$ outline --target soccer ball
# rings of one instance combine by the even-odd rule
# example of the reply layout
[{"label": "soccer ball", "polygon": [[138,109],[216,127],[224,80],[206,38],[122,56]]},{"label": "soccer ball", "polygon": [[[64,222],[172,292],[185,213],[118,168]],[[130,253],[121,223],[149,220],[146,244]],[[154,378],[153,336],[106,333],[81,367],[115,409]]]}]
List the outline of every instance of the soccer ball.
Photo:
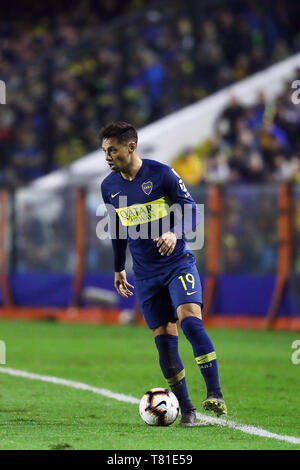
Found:
[{"label": "soccer ball", "polygon": [[140,401],[139,408],[139,412],[142,419],[145,423],[151,426],[168,426],[175,422],[179,413],[179,404],[177,399],[174,393],[164,388],[153,388],[146,392],[143,396]]}]

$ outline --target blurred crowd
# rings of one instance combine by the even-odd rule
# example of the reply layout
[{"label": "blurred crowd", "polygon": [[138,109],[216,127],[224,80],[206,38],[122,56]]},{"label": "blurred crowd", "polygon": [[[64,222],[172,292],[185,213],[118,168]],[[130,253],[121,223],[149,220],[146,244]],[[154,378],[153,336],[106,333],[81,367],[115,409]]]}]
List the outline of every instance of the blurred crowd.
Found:
[{"label": "blurred crowd", "polygon": [[[300,8],[297,2],[283,0],[214,2],[200,2],[196,0],[159,2],[147,0],[119,0],[87,1],[80,0],[71,5],[65,1],[59,2],[60,7],[42,4],[31,14],[26,10],[17,15],[13,14],[14,1],[5,19],[0,19],[0,66],[7,89],[7,104],[0,107],[0,185],[17,187],[52,170],[66,165],[98,147],[98,129],[110,120],[122,119],[131,122],[139,128],[272,64],[299,50],[300,38],[297,19]],[[240,175],[245,145],[252,149],[250,158],[255,180],[259,179],[260,153],[250,136],[258,120],[249,128],[245,115],[248,111],[233,101],[220,119],[212,153],[206,165],[206,174],[227,172],[223,144],[235,146],[232,161],[236,175]],[[266,158],[269,137],[275,129],[265,120],[260,139],[265,142],[262,158]],[[285,102],[277,102],[276,126],[282,128],[287,118]],[[268,165],[275,171],[286,161],[285,155],[277,151],[277,159],[269,158]],[[296,165],[291,157],[284,171],[290,172],[289,165]],[[258,102],[258,115],[263,104]],[[232,179],[234,170],[232,166],[230,172]]]},{"label": "blurred crowd", "polygon": [[82,36],[90,34],[93,28],[113,19],[117,16],[124,13],[131,4],[130,0],[114,0],[88,1],[80,0],[72,3],[62,0],[58,2],[31,2],[30,6],[25,2],[12,0],[6,7],[5,16],[0,19],[0,35],[1,39],[0,54],[0,68],[2,72],[11,71],[20,64],[32,61],[51,49],[58,48],[77,43]]},{"label": "blurred crowd", "polygon": [[[235,96],[231,97],[227,105],[216,120],[214,133],[212,137],[195,148],[187,148],[172,164],[188,185],[197,185],[201,183],[251,183],[255,184],[285,181],[294,181],[300,183],[300,106],[293,103],[292,98],[293,89],[290,80],[285,86],[283,91],[274,102],[266,102],[264,95],[259,93],[255,102],[252,106],[243,105]],[[300,80],[300,69],[295,72],[295,80]]]}]

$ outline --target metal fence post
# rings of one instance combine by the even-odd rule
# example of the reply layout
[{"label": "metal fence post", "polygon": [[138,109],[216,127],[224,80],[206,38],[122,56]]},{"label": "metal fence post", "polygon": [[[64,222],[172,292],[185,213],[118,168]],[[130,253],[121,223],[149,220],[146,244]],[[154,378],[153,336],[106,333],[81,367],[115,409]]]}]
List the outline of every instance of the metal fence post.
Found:
[{"label": "metal fence post", "polygon": [[292,208],[291,185],[288,183],[284,183],[279,187],[278,196],[278,212],[277,223],[278,243],[277,258],[276,281],[270,306],[266,318],[266,328],[271,328],[277,315],[286,287],[290,275],[291,263],[292,237]]},{"label": "metal fence post", "polygon": [[10,307],[13,306],[13,301],[7,272],[8,268],[7,264],[7,216],[6,218],[9,196],[6,190],[1,190],[0,193],[0,286],[2,291],[3,301],[4,306]]},{"label": "metal fence post", "polygon": [[73,294],[73,306],[79,306],[80,302],[81,292],[85,266],[85,227],[86,223],[85,218],[86,213],[85,209],[86,193],[86,189],[80,188],[76,194],[75,207],[75,269],[74,273]]},{"label": "metal fence post", "polygon": [[221,230],[221,212],[222,206],[221,193],[221,189],[219,185],[213,184],[209,187],[208,196],[208,208],[209,212],[208,225],[207,248],[206,269],[207,274],[204,285],[203,298],[203,316],[206,316],[210,313],[216,289],[220,266]]}]

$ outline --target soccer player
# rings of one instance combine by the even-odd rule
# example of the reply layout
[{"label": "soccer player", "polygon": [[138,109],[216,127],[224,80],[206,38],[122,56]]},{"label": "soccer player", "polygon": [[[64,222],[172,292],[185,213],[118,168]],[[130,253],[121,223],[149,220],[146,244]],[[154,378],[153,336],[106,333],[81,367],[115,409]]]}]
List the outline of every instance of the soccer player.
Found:
[{"label": "soccer player", "polygon": [[[213,344],[203,326],[201,313],[202,303],[202,288],[193,253],[187,247],[184,234],[195,228],[199,221],[197,206],[179,176],[171,167],[153,160],[140,158],[137,152],[138,133],[131,124],[117,121],[109,124],[100,130],[100,142],[111,172],[103,181],[101,186],[102,196],[110,215],[115,275],[114,284],[117,291],[124,298],[132,297],[134,287],[127,280],[125,266],[127,242],[132,255],[135,289],[140,308],[148,326],[153,332],[158,353],[161,370],[171,389],[178,399],[181,410],[180,426],[192,426],[196,424],[196,413],[188,392],[185,376],[185,370],[178,351],[178,336],[177,323],[178,319],[185,336],[191,344],[196,362],[201,370],[207,389],[207,395],[202,404],[204,409],[215,412],[218,416],[227,414],[227,410],[220,387],[216,354]],[[173,216],[168,209],[172,203],[182,208],[182,217]],[[185,207],[191,210],[184,212]]]}]

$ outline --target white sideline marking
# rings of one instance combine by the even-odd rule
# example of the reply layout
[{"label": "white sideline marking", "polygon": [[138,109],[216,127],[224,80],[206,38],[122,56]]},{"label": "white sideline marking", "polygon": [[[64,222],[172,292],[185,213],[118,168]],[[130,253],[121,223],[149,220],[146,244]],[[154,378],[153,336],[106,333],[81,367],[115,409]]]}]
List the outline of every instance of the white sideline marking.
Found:
[{"label": "white sideline marking", "polygon": [[204,424],[213,424],[217,425],[231,428],[249,434],[259,436],[259,437],[270,438],[295,444],[300,444],[300,438],[292,436],[285,435],[281,435],[267,431],[261,428],[256,427],[251,425],[247,425],[241,424],[222,418],[217,418],[211,417],[198,413],[196,413],[198,419]]},{"label": "white sideline marking", "polygon": [[139,403],[139,400],[133,397],[119,393],[115,393],[109,390],[95,387],[79,382],[69,380],[55,377],[51,376],[45,376],[37,374],[24,371],[7,368],[0,367],[0,372],[10,375],[29,379],[42,381],[55,384],[62,385],[82,390],[89,391],[120,401],[132,403]]},{"label": "white sideline marking", "polygon": [[[94,387],[84,383],[50,376],[46,376],[34,373],[4,367],[0,367],[0,373],[8,374],[8,375],[30,379],[71,387],[77,389],[88,391],[124,402],[135,404],[139,404],[140,400],[132,396],[113,392],[107,389]],[[300,444],[300,438],[292,436],[276,434],[254,426],[241,424],[222,418],[217,418],[211,417],[197,412],[197,417],[200,421],[199,425],[203,424],[206,425],[210,424],[227,427],[252,435],[255,435],[261,437],[274,439],[294,444]]]}]

